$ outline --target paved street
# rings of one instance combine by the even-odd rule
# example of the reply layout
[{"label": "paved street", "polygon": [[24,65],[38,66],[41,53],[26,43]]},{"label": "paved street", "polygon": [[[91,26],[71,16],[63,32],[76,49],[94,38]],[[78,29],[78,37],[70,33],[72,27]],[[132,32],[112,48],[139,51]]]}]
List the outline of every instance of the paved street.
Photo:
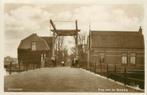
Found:
[{"label": "paved street", "polygon": [[16,74],[9,75],[5,76],[4,87],[5,85],[5,91],[21,91],[40,92],[103,92],[103,91],[107,92],[111,91],[111,92],[115,91],[120,92],[128,92],[137,91],[133,89],[132,89],[116,83],[108,79],[97,76],[97,75],[85,70],[77,68],[65,67],[57,67],[53,68],[44,68],[33,70],[23,72]]}]

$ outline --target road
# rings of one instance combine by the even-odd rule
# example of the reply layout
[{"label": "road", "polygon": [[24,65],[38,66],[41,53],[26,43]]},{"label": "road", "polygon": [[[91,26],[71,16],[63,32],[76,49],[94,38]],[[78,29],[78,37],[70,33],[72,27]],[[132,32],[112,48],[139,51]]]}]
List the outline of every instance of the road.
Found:
[{"label": "road", "polygon": [[53,67],[51,68],[44,68],[33,70],[31,70],[15,74],[5,76],[4,79],[4,90],[9,92],[20,92],[18,91],[27,92],[140,92],[140,91],[121,85],[117,83],[106,78],[103,78],[83,69],[78,68],[64,67]]}]

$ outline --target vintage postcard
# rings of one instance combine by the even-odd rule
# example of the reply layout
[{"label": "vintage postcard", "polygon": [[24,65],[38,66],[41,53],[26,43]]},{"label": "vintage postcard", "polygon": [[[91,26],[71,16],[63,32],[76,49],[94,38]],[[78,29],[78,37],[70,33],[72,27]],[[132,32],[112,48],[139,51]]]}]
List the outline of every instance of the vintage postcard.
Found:
[{"label": "vintage postcard", "polygon": [[145,83],[145,48],[145,8],[143,0],[117,0],[59,0],[55,1],[51,0],[2,0],[3,28],[3,60],[2,65],[3,69],[3,91],[5,95],[27,94],[31,93],[35,95],[39,93],[44,94],[55,94],[59,93],[66,94],[72,94],[74,93],[79,94],[83,93],[88,94],[102,94],[100,95],[109,94],[138,94],[145,95],[146,86]]}]

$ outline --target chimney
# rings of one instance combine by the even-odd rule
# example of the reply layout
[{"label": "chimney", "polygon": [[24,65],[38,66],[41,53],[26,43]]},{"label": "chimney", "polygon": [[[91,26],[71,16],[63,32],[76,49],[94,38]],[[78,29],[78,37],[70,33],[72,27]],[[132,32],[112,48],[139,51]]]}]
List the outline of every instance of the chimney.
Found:
[{"label": "chimney", "polygon": [[140,25],[139,32],[141,35],[142,33],[142,29]]}]

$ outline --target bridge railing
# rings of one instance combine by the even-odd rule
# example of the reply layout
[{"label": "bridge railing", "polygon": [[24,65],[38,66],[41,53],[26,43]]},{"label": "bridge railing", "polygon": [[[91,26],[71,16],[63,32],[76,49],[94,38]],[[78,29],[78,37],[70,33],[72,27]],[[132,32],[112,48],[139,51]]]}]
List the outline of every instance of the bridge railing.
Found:
[{"label": "bridge railing", "polygon": [[117,81],[124,83],[126,85],[137,86],[142,89],[144,89],[144,66],[142,65],[136,65],[132,64],[134,65],[124,64],[100,64],[92,63],[94,64],[90,64],[90,68],[87,68],[91,71],[94,72],[103,76],[105,76],[114,80]]}]

